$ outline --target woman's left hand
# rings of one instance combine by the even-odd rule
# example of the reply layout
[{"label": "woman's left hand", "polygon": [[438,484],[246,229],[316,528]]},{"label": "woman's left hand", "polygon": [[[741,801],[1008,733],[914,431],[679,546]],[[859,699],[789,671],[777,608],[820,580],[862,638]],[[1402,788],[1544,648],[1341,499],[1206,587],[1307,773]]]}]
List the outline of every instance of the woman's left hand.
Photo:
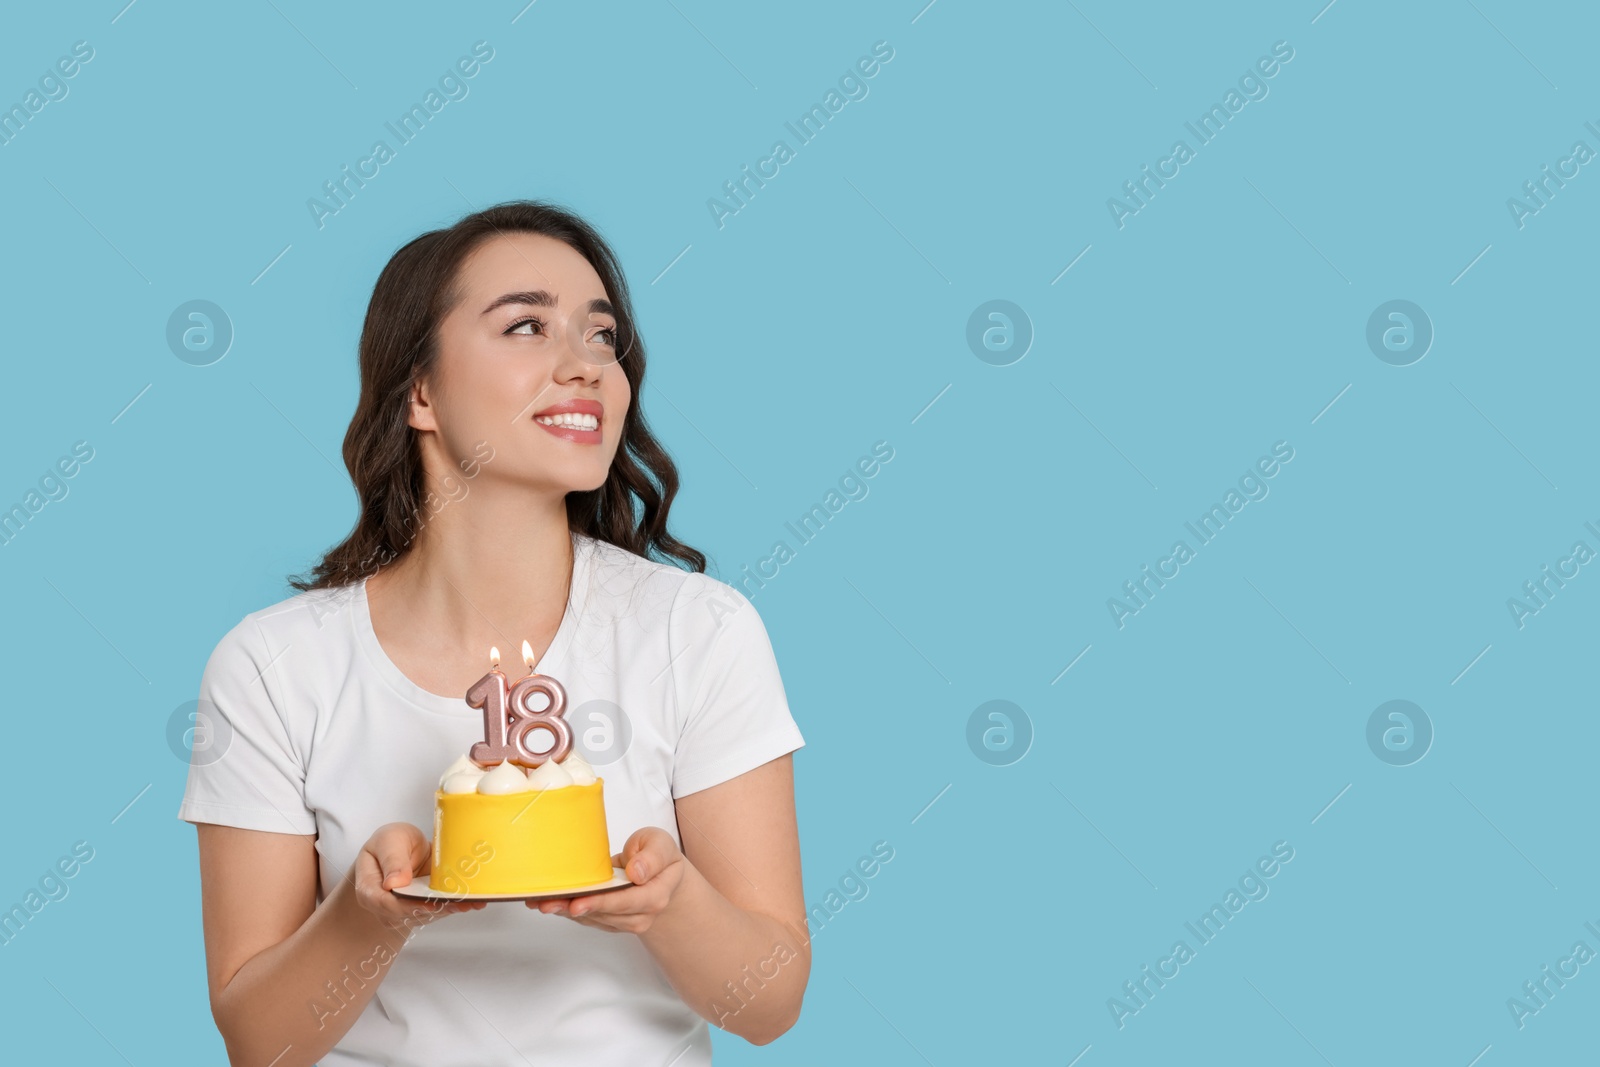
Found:
[{"label": "woman's left hand", "polygon": [[660,827],[645,827],[631,835],[620,852],[612,857],[613,864],[623,868],[634,885],[601,893],[561,899],[549,899],[526,902],[527,906],[548,914],[564,915],[580,923],[609,931],[643,934],[667,907],[683,879],[687,861],[672,836]]}]

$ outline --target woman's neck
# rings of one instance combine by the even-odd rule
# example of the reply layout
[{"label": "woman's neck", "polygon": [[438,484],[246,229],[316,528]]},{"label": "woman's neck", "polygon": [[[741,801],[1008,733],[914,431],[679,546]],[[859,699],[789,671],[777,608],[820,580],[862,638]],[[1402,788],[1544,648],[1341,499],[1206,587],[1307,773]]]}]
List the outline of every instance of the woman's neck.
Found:
[{"label": "woman's neck", "polygon": [[527,639],[540,657],[559,627],[569,593],[574,551],[564,499],[535,497],[524,488],[496,492],[481,484],[461,500],[447,502],[433,515],[424,510],[411,549],[368,581],[369,602],[386,602],[396,609],[384,611],[392,628],[402,628],[418,639],[442,642],[441,654],[465,653],[486,658],[490,645],[497,646],[508,669],[517,672],[521,642]]}]

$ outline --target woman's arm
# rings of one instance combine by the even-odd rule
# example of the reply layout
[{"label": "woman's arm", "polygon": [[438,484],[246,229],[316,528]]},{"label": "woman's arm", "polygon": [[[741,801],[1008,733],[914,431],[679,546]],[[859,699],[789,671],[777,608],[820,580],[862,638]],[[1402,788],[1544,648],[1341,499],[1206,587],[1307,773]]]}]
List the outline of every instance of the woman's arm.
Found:
[{"label": "woman's arm", "polygon": [[211,1010],[234,1067],[298,1067],[317,1063],[353,1025],[414,928],[436,917],[475,906],[456,902],[439,908],[401,900],[388,890],[427,870],[429,844],[416,827],[397,823],[383,827],[369,840],[354,865],[320,904],[316,903],[318,870],[314,836],[275,833],[198,823],[205,945]]},{"label": "woman's arm", "polygon": [[632,835],[617,858],[636,885],[627,889],[535,905],[545,912],[564,913],[587,925],[637,934],[683,1000],[707,1020],[756,1044],[769,1044],[797,1021],[811,965],[794,803],[792,756],[786,755],[723,783],[676,800],[682,853],[664,830],[649,827]]}]

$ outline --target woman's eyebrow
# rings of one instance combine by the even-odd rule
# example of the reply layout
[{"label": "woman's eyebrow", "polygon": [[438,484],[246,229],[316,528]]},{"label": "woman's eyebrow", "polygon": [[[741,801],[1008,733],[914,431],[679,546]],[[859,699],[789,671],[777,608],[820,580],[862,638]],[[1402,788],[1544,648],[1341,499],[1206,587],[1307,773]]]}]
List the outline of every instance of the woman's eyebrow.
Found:
[{"label": "woman's eyebrow", "polygon": [[520,304],[543,307],[554,307],[557,303],[557,298],[546,290],[537,290],[506,293],[496,299],[487,306],[481,314],[485,314],[507,304]]},{"label": "woman's eyebrow", "polygon": [[[558,301],[557,297],[545,290],[508,292],[492,301],[480,314],[486,314],[502,306],[510,304],[520,304],[541,307],[555,307]],[[610,301],[602,298],[589,301],[586,310],[590,313],[606,314],[615,317],[615,310]]]}]

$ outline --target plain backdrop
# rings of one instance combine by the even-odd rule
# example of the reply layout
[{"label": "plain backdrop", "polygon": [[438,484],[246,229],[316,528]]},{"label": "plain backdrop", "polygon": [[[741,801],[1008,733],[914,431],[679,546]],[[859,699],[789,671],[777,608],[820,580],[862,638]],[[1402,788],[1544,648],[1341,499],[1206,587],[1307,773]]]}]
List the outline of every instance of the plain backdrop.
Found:
[{"label": "plain backdrop", "polygon": [[[93,452],[0,550],[9,830],[0,869],[0,908],[19,903],[78,841],[94,854],[0,951],[7,1046],[25,1060],[214,1065],[224,1054],[206,1005],[194,829],[174,818],[185,776],[184,715],[214,642],[351,528],[355,500],[338,452],[356,397],[355,343],[376,272],[405,240],[501,199],[551,197],[585,214],[614,242],[634,290],[651,364],[641,403],[684,475],[673,526],[732,582],[787,540],[795,553],[755,595],[807,744],[795,760],[807,902],[818,905],[880,840],[895,856],[822,926],[802,1021],[772,1047],[716,1034],[720,1063],[1188,1062],[1534,1064],[1589,1048],[1600,983],[1585,967],[1519,1028],[1507,1004],[1600,921],[1600,875],[1591,836],[1597,578],[1585,566],[1520,627],[1507,602],[1595,533],[1593,258],[1600,180],[1584,165],[1520,228],[1506,202],[1583,142],[1600,152],[1590,9],[1488,0],[1410,4],[815,3],[774,8],[694,0],[614,5],[132,4],[13,7],[0,38],[0,104],[18,103],[81,40],[94,54],[1,148],[5,417],[0,427],[0,508],[22,503],[78,441]],[[1280,441],[1294,456],[1121,627],[1107,602],[1152,567]],[[1368,318],[1392,299],[1420,306],[1434,333],[1425,357],[1398,367],[1368,348]],[[1422,759],[1396,766],[1368,746],[1368,719],[1387,700],[1414,702],[1434,735]],[[386,130],[481,40],[494,57],[403,146]],[[168,320],[197,299],[220,307],[233,338],[216,362],[174,354]],[[786,530],[881,441],[894,457],[805,545]],[[1206,945],[1186,930],[1281,841],[1294,854]],[[1294,53],[1207,145],[1187,130],[1281,42]],[[806,144],[787,130],[880,42],[894,53]],[[1031,343],[999,354],[968,345],[969,319],[994,299],[1020,307]],[[307,203],[383,138],[395,154],[320,227]],[[1182,939],[1195,954],[1120,1028],[1109,1002]],[[1194,156],[1119,227],[1108,202],[1183,139]],[[781,140],[794,156],[719,226],[709,202]],[[1016,707],[984,747],[985,706]]]}]

